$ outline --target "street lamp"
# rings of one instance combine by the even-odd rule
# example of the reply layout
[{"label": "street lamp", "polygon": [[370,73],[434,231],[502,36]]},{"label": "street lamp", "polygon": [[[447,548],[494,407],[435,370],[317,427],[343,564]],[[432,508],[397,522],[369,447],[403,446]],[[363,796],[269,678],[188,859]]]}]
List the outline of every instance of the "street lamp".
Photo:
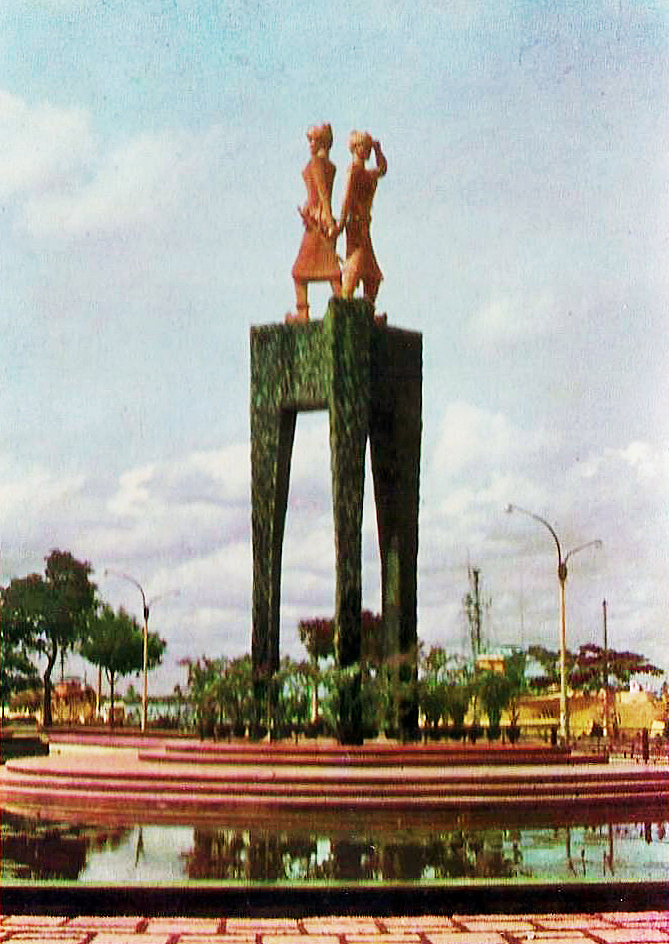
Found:
[{"label": "street lamp", "polygon": [[600,548],[602,544],[601,540],[597,539],[578,546],[568,551],[563,557],[559,539],[553,527],[543,518],[532,512],[513,504],[509,504],[506,509],[507,513],[517,511],[534,519],[546,527],[552,535],[556,546],[558,558],[558,576],[560,587],[560,734],[564,744],[569,742],[569,721],[567,695],[566,660],[566,629],[565,606],[565,587],[567,576],[567,562],[569,558],[584,549],[593,546]]},{"label": "street lamp", "polygon": [[133,577],[126,574],[116,572],[112,570],[107,569],[103,572],[105,576],[115,576],[131,583],[138,588],[141,594],[143,606],[144,627],[143,634],[143,693],[142,706],[141,729],[142,733],[146,731],[148,715],[148,623],[150,611],[150,606],[161,597],[156,597],[147,602],[145,593],[140,583]]}]

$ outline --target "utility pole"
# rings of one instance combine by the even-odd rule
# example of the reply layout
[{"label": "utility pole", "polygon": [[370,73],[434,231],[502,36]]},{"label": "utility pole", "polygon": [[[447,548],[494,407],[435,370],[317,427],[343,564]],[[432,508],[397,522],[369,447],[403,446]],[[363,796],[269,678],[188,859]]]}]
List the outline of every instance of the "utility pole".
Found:
[{"label": "utility pole", "polygon": [[464,606],[468,623],[470,642],[474,662],[481,653],[482,645],[483,605],[481,599],[481,576],[480,569],[468,566],[470,589],[464,598]]},{"label": "utility pole", "polygon": [[605,599],[603,602],[603,648],[604,652],[603,665],[604,708],[604,736],[608,739],[610,731],[609,695],[608,674],[608,650],[607,627],[607,604]]}]

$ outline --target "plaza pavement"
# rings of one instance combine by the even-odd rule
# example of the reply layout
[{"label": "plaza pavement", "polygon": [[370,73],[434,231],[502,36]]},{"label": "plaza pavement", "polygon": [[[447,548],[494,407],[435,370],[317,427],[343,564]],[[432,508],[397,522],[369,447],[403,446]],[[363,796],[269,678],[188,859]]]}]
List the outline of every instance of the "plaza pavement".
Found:
[{"label": "plaza pavement", "polygon": [[19,944],[130,944],[247,944],[526,944],[531,941],[540,944],[627,944],[669,942],[669,910],[633,912],[595,912],[584,914],[455,914],[448,916],[385,917],[357,916],[289,918],[265,917],[261,918],[216,916],[207,918],[122,916],[112,917],[78,916],[74,917],[11,915],[0,916],[0,942]]}]

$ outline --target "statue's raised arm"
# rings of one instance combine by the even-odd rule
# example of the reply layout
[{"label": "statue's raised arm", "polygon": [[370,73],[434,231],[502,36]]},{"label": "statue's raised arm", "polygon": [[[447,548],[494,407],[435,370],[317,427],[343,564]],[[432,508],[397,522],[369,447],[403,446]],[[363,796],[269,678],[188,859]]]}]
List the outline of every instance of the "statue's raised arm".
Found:
[{"label": "statue's raised arm", "polygon": [[[342,297],[351,298],[359,283],[363,283],[364,297],[374,305],[383,276],[372,248],[370,231],[371,221],[371,208],[378,180],[387,172],[387,163],[379,141],[373,139],[369,133],[353,131],[349,137],[349,149],[352,155],[339,225],[339,230],[345,229],[347,238],[346,259],[342,275]],[[376,168],[368,168],[364,165],[374,150]]]}]

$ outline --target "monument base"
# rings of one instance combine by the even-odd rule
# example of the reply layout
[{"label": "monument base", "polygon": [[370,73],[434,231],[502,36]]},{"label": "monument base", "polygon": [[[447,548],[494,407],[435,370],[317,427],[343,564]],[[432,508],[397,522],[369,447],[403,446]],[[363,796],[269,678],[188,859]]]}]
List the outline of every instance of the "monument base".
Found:
[{"label": "monument base", "polygon": [[[263,681],[278,669],[281,562],[292,453],[297,415],[301,411],[328,410],[329,417],[336,568],[335,636],[338,667],[343,669],[359,665],[361,654],[361,537],[366,443],[369,439],[381,562],[383,646],[386,659],[403,656],[402,681],[416,681],[416,622],[418,513],[422,394],[422,335],[375,321],[373,307],[363,300],[331,299],[324,320],[251,327],[251,445],[253,558],[254,562],[252,652],[256,697],[265,689]],[[355,686],[342,692],[342,737],[355,744],[363,737]],[[411,704],[404,704],[399,717],[407,735],[417,727],[417,707],[415,695]]]}]

